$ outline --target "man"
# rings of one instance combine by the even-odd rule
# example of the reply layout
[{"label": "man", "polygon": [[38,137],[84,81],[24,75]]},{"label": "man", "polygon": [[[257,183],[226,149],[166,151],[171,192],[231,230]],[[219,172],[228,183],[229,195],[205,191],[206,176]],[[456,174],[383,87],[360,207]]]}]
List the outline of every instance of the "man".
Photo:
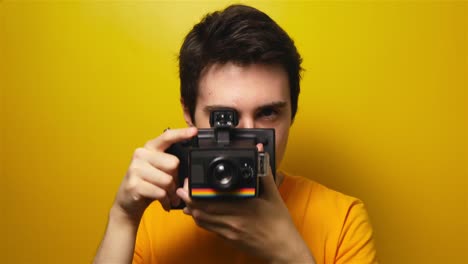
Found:
[{"label": "man", "polygon": [[[259,197],[240,201],[208,201],[192,200],[188,194],[186,180],[183,188],[178,188],[177,177],[179,161],[176,157],[165,152],[172,144],[195,136],[198,128],[209,128],[209,112],[218,108],[234,108],[239,114],[239,128],[275,128],[276,160],[278,168],[285,151],[290,127],[296,114],[299,89],[301,59],[291,38],[267,15],[253,8],[240,5],[233,5],[220,12],[209,14],[189,32],[183,44],[180,53],[181,100],[185,120],[189,128],[168,130],[142,147],[137,149],[111,209],[106,233],[95,259],[95,263],[151,263],[347,263],[372,263],[376,261],[371,228],[363,204],[357,199],[338,193],[305,178],[290,176],[278,171],[275,183],[271,172],[260,180],[264,191]],[[169,210],[173,206],[177,206],[183,200],[187,206],[182,210]]]}]

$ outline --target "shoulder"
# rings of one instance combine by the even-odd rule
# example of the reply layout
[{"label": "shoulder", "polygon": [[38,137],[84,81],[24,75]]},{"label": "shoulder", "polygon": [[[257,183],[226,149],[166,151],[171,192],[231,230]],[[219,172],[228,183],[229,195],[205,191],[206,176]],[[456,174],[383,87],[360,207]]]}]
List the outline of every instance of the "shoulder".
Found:
[{"label": "shoulder", "polygon": [[[283,183],[280,188],[281,193],[285,202],[290,210],[291,216],[294,218],[300,232],[307,243],[312,245],[315,254],[319,254],[322,259],[328,259],[334,262],[341,263],[357,262],[360,263],[375,263],[375,252],[372,227],[370,223],[366,209],[363,203],[360,199],[353,197],[331,189],[323,185],[305,177],[293,176],[286,174]],[[323,248],[318,247],[317,244],[321,244]],[[324,256],[320,255],[324,252],[327,252]]]},{"label": "shoulder", "polygon": [[305,177],[292,175],[287,173],[283,173],[284,177],[283,183],[280,187],[280,192],[285,202],[291,201],[300,201],[316,208],[319,209],[336,213],[336,211],[346,211],[350,208],[363,202],[357,198],[350,196],[329,188],[315,181]]},{"label": "shoulder", "polygon": [[301,211],[304,217],[310,216],[316,221],[326,221],[328,226],[332,225],[341,226],[346,222],[351,220],[350,218],[362,217],[367,219],[367,214],[363,202],[358,198],[344,194],[340,192],[329,188],[313,180],[304,177],[291,175],[284,173],[284,179],[280,188],[280,192],[286,204],[292,211],[297,210]]}]

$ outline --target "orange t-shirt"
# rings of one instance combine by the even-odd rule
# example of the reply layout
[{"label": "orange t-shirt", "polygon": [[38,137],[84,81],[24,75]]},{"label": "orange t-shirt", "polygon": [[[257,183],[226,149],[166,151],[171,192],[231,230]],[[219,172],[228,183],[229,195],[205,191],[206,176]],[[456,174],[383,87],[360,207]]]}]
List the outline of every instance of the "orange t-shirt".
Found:
[{"label": "orange t-shirt", "polygon": [[[311,251],[317,263],[376,263],[376,253],[373,241],[372,228],[369,222],[367,213],[363,204],[360,200],[329,189],[307,178],[286,175],[279,189],[282,197],[299,232]],[[133,263],[262,263],[259,259],[248,255],[237,249],[217,235],[198,227],[190,216],[185,215],[181,210],[164,211],[158,202],[154,202],[147,209],[142,217],[137,236]]]}]

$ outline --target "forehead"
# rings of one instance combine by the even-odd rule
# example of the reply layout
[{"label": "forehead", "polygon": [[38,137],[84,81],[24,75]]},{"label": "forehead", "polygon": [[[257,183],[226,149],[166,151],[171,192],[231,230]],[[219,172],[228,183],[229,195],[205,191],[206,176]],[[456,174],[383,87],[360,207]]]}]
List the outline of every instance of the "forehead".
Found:
[{"label": "forehead", "polygon": [[274,65],[254,64],[242,66],[231,63],[226,64],[215,64],[205,70],[202,75],[199,85],[199,93],[197,101],[197,106],[204,107],[204,106],[217,105],[235,108],[239,111],[249,111],[259,106],[276,102],[284,102],[290,106],[290,95],[288,77],[286,72],[280,65]]}]

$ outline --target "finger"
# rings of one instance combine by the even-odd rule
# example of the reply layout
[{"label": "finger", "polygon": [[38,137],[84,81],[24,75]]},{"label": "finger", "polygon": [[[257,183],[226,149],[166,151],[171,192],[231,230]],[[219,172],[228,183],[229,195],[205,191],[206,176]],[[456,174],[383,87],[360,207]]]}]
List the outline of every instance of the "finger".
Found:
[{"label": "finger", "polygon": [[264,150],[264,147],[262,143],[258,143],[256,146],[258,151],[261,152],[265,151]]},{"label": "finger", "polygon": [[173,144],[181,141],[189,139],[193,137],[197,134],[197,128],[193,127],[181,129],[173,129],[165,131],[162,135],[154,139],[149,141],[145,144],[145,148],[149,149],[163,152]]},{"label": "finger", "polygon": [[164,172],[153,167],[145,161],[133,161],[129,168],[129,174],[133,177],[137,177],[142,179],[166,190],[169,191],[175,192],[175,187],[174,177]]},{"label": "finger", "polygon": [[[145,148],[139,148],[135,150],[134,155],[133,161],[138,164],[149,163],[149,166],[155,169],[160,170],[164,172],[171,177],[173,182],[174,187],[169,188],[163,187],[168,190],[171,202],[171,205],[176,206],[180,205],[180,200],[175,193],[176,186],[178,186],[178,171],[179,159],[175,156],[162,152],[155,151],[151,151]],[[153,178],[147,178],[147,180],[159,185],[160,184],[151,179]],[[145,174],[150,176],[150,173]],[[167,179],[168,182],[171,179]]]},{"label": "finger", "polygon": [[[194,218],[198,220],[207,222],[209,223],[222,225],[224,223],[228,222],[228,220],[236,218],[240,215],[245,215],[249,213],[245,211],[246,208],[234,210],[232,214],[225,214],[223,208],[224,207],[218,207],[217,210],[207,210],[206,211],[207,207],[200,207],[192,205],[188,206],[189,212]],[[229,206],[232,208],[234,206]]]},{"label": "finger", "polygon": [[251,203],[252,199],[238,200],[239,199],[231,200],[225,200],[223,199],[219,200],[213,199],[215,200],[192,200],[190,204],[191,209],[195,210],[200,210],[207,214],[214,215],[232,216],[245,214],[244,210],[249,207],[248,203]]},{"label": "finger", "polygon": [[165,190],[169,199],[171,205],[177,206],[180,202],[180,200],[176,194],[176,183],[173,176],[164,172],[160,170],[156,169],[146,162],[142,162],[138,167],[138,173],[143,180],[148,182]]},{"label": "finger", "polygon": [[160,201],[161,204],[167,212],[170,208],[170,203],[166,190],[165,190],[145,181],[140,181],[135,189],[131,195],[134,201],[138,201],[142,199],[156,200]]},{"label": "finger", "polygon": [[134,190],[131,191],[131,195],[133,200],[138,201],[144,198],[147,199],[155,200],[159,200],[165,197],[167,194],[165,190],[147,182],[141,180],[134,189]]},{"label": "finger", "polygon": [[213,216],[203,213],[202,211],[191,209],[189,212],[192,217],[197,225],[202,228],[209,231],[217,234],[224,238],[231,240],[236,240],[241,232],[242,232],[240,224],[231,224],[234,223],[238,223],[234,217],[218,216]]},{"label": "finger", "polygon": [[264,198],[268,200],[269,199],[278,195],[278,188],[275,182],[270,166],[268,166],[268,172],[266,176],[262,177],[260,177],[260,181],[262,188],[263,186],[263,191],[260,196],[260,198]]},{"label": "finger", "polygon": [[189,195],[188,184],[188,180],[186,177],[184,180],[184,184],[182,188],[178,188],[176,191],[177,196],[182,200],[184,201],[187,206],[188,204],[188,206],[192,204],[192,201]]},{"label": "finger", "polygon": [[192,215],[192,217],[197,225],[198,226],[208,231],[212,232],[221,236],[225,238],[229,237],[227,236],[231,237],[230,233],[229,236],[227,233],[230,231],[228,227],[224,225],[220,225],[205,221],[195,219]]},{"label": "finger", "polygon": [[[270,194],[273,192],[277,192],[277,186],[274,179],[270,165],[268,165],[267,168],[267,175],[263,177],[260,178],[261,181],[264,188],[264,190],[263,194],[266,195]],[[264,150],[264,147],[262,143],[258,143],[256,146],[258,151],[261,152],[265,151]],[[267,155],[266,158],[269,158],[269,155]]]},{"label": "finger", "polygon": [[184,181],[183,188],[188,194],[189,190],[189,184],[187,176],[185,179],[184,177]]},{"label": "finger", "polygon": [[150,150],[146,148],[137,148],[134,153],[133,160],[142,160],[147,161],[153,166],[159,169],[174,175],[177,175],[173,172],[177,172],[180,161],[176,156],[164,152],[154,151]]}]

